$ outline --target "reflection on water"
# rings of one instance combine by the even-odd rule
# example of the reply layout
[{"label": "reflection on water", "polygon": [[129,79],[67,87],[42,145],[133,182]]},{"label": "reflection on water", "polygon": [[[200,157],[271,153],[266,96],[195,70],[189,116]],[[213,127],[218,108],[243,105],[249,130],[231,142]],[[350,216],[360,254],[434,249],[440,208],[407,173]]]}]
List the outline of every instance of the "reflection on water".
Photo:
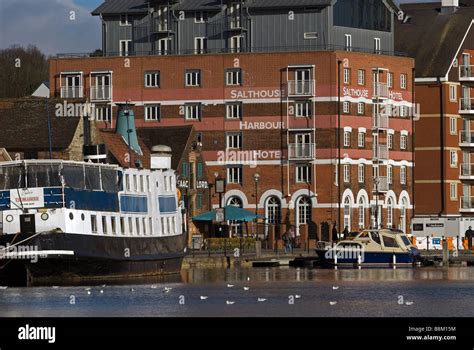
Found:
[{"label": "reflection on water", "polygon": [[[368,316],[373,317],[386,316],[425,317],[474,316],[474,268],[452,267],[453,268],[357,269],[322,270],[318,269],[270,268],[256,269],[195,269],[183,270],[180,276],[134,281],[127,284],[61,287],[8,288],[0,290],[0,316],[138,316],[177,317],[216,316],[303,316],[325,317]],[[400,296],[405,301],[412,301],[413,305],[399,304]],[[226,304],[234,301],[233,305]]]}]

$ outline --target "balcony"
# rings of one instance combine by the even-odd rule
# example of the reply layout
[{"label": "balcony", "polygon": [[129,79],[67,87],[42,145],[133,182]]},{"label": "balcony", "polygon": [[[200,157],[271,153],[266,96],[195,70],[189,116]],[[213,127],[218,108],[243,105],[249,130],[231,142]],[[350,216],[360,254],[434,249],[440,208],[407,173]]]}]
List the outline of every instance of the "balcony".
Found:
[{"label": "balcony", "polygon": [[374,179],[373,192],[376,193],[385,193],[389,191],[389,186],[388,177],[384,176],[385,177],[380,176],[379,177]]},{"label": "balcony", "polygon": [[374,144],[373,149],[373,161],[385,161],[389,159],[389,150],[387,145],[381,145],[375,146]]},{"label": "balcony", "polygon": [[225,31],[229,32],[236,31],[245,31],[246,29],[245,24],[244,26],[245,21],[242,18],[238,17],[230,17],[226,22],[225,27]]},{"label": "balcony", "polygon": [[64,99],[71,98],[83,98],[83,90],[82,86],[75,86],[71,87],[61,87],[60,90],[61,98],[66,98]]},{"label": "balcony", "polygon": [[388,115],[374,113],[372,120],[372,127],[374,130],[377,129],[388,129],[389,127],[389,119]]},{"label": "balcony", "polygon": [[474,98],[462,98],[460,99],[460,103],[459,114],[461,114],[474,115]]},{"label": "balcony", "polygon": [[474,83],[474,66],[472,65],[461,65],[459,68],[459,81],[465,83]]},{"label": "balcony", "polygon": [[474,147],[474,132],[472,131],[461,131],[460,134],[460,147]]},{"label": "balcony", "polygon": [[288,159],[291,160],[311,160],[315,158],[315,144],[311,143],[312,144],[302,144],[298,143],[296,144],[289,144],[288,147]]},{"label": "balcony", "polygon": [[388,99],[389,97],[389,88],[387,83],[373,83],[373,90],[372,99]]},{"label": "balcony", "polygon": [[463,212],[474,212],[474,197],[461,197],[460,202],[460,211]]},{"label": "balcony", "polygon": [[474,164],[461,164],[460,171],[460,180],[474,180]]},{"label": "balcony", "polygon": [[106,86],[92,87],[91,88],[91,101],[110,101],[112,98],[112,86],[110,86],[104,85]]},{"label": "balcony", "polygon": [[288,97],[310,97],[315,96],[315,81],[313,80],[294,80],[292,81],[288,81],[287,86],[287,93]]},{"label": "balcony", "polygon": [[152,22],[152,33],[157,34],[164,34],[169,35],[172,31],[168,23],[168,19],[158,18],[154,18]]}]

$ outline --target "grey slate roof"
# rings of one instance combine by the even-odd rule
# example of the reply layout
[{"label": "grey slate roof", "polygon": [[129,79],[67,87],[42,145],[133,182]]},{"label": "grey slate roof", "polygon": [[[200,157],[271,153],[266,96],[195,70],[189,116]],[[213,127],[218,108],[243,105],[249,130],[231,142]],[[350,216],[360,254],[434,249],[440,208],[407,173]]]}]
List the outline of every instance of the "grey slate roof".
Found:
[{"label": "grey slate roof", "polygon": [[474,19],[474,7],[460,7],[455,13],[449,14],[440,14],[440,3],[426,3],[424,4],[407,4],[401,6],[402,10],[411,18],[406,25],[396,20],[395,29],[395,50],[407,53],[411,57],[416,58],[416,77],[437,77],[446,75],[459,48],[472,20]]},{"label": "grey slate roof", "polygon": [[93,15],[108,14],[135,13],[146,13],[148,9],[148,0],[107,0],[92,12]]}]

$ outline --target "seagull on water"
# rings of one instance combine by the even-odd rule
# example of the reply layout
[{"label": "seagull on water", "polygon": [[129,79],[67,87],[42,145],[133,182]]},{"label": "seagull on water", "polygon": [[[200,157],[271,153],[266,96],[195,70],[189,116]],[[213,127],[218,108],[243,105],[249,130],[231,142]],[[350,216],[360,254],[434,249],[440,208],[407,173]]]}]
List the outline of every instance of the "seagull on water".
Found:
[{"label": "seagull on water", "polygon": [[84,289],[87,291],[90,291],[91,289],[92,288],[88,287]]},{"label": "seagull on water", "polygon": [[337,303],[337,301],[330,301],[329,305],[330,304],[332,306],[336,305]]},{"label": "seagull on water", "polygon": [[233,288],[235,286],[231,284],[227,284],[228,289],[229,288]]},{"label": "seagull on water", "polygon": [[90,295],[91,293],[91,291],[87,291],[87,294]]},{"label": "seagull on water", "polygon": [[265,298],[258,298],[258,302],[264,302],[268,299]]},{"label": "seagull on water", "polygon": [[236,303],[233,301],[226,301],[227,306],[228,305],[232,305]]},{"label": "seagull on water", "polygon": [[209,298],[206,296],[200,296],[200,299],[202,300],[206,300]]},{"label": "seagull on water", "polygon": [[133,288],[131,288],[130,291],[133,292],[136,290]]},{"label": "seagull on water", "polygon": [[7,286],[0,286],[0,290],[4,290],[8,288]]},{"label": "seagull on water", "polygon": [[406,304],[404,305],[410,306],[414,304],[414,302],[412,301],[408,301],[404,303]]},{"label": "seagull on water", "polygon": [[333,286],[332,289],[334,290],[338,290],[339,288],[339,286]]},{"label": "seagull on water", "polygon": [[159,287],[156,285],[151,285],[152,290],[153,289],[157,289]]},{"label": "seagull on water", "polygon": [[163,290],[164,293],[168,293],[174,288],[167,287],[166,286]]},{"label": "seagull on water", "polygon": [[100,293],[103,294],[105,292],[102,290],[100,290]]},{"label": "seagull on water", "polygon": [[243,287],[244,290],[247,291],[251,288],[248,287],[247,286]]}]

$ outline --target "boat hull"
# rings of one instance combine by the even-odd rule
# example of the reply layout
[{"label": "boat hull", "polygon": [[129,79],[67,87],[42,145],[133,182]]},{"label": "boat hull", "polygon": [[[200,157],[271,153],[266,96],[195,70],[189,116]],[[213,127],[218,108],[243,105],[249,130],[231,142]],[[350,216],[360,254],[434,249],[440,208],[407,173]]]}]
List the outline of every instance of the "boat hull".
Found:
[{"label": "boat hull", "polygon": [[[30,248],[29,253],[10,253],[0,261],[0,283],[9,285],[22,285],[75,284],[88,281],[106,281],[114,279],[153,276],[179,273],[185,253],[186,240],[184,235],[165,237],[130,237],[87,235],[60,233],[51,232],[39,235],[29,239],[33,234],[19,234],[13,242],[27,241],[21,244]],[[0,236],[0,245],[4,247],[11,243],[15,235]]]},{"label": "boat hull", "polygon": [[[364,252],[363,257],[360,261],[357,257],[338,257],[337,262],[337,265],[345,265],[349,266],[360,265],[389,266],[394,264],[395,261],[398,266],[400,264],[411,265],[416,262],[416,258],[412,254],[408,253],[376,252]],[[318,249],[317,248],[316,252],[321,261],[323,265],[329,265],[334,266],[336,263],[334,257],[330,256],[332,254],[327,254],[328,250]]]}]

